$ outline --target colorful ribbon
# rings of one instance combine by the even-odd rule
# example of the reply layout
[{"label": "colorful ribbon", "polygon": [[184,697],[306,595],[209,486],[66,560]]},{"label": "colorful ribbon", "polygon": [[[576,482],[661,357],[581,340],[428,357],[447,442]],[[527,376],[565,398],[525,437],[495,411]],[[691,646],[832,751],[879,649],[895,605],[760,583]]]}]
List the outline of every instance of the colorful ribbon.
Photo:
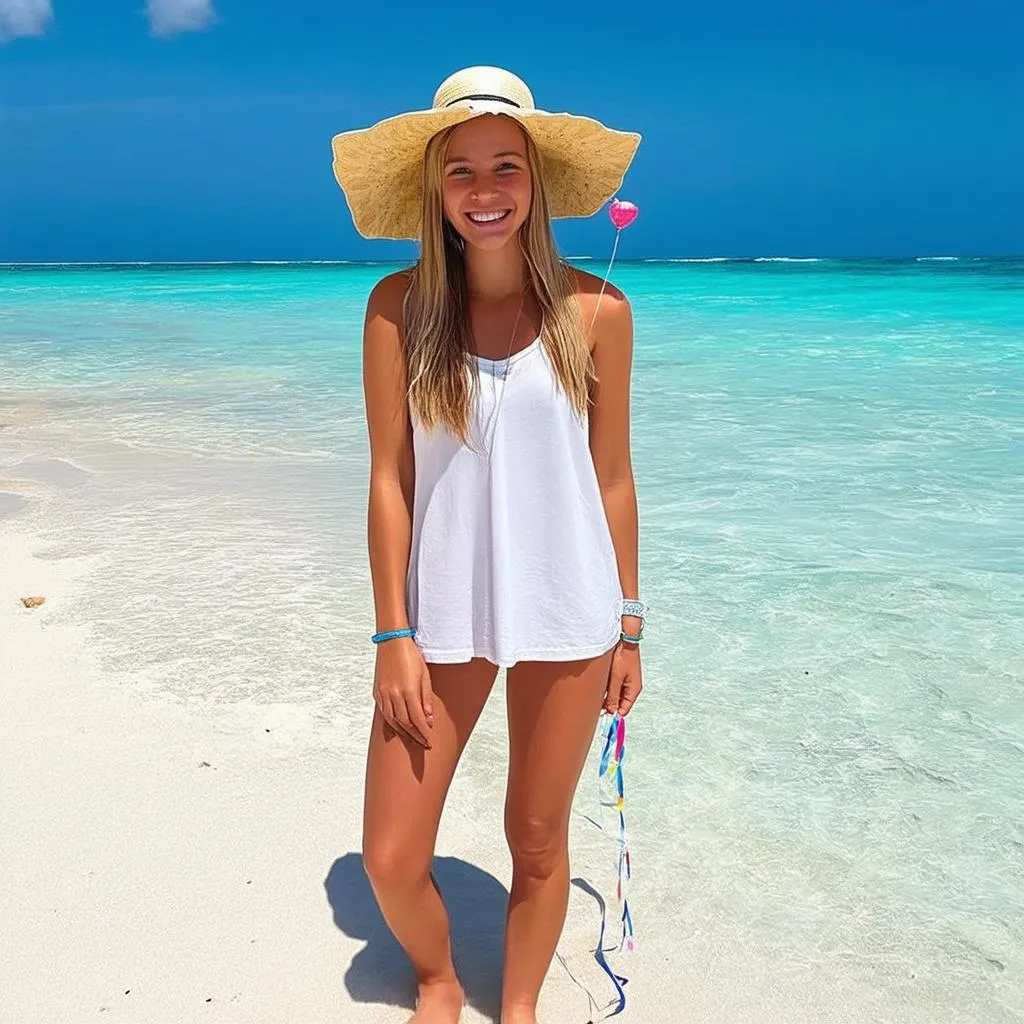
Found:
[{"label": "colorful ribbon", "polygon": [[624,1010],[627,1001],[624,987],[628,982],[627,978],[614,972],[608,963],[605,954],[613,950],[604,948],[604,940],[607,918],[606,903],[601,894],[582,878],[575,878],[572,883],[593,898],[598,905],[601,916],[601,925],[597,945],[594,951],[595,960],[610,979],[615,989],[616,995],[614,1000],[602,1007],[597,1001],[589,989],[577,979],[562,956],[556,950],[556,956],[569,977],[586,995],[591,1013],[586,1024],[593,1024],[619,1014]]},{"label": "colorful ribbon", "polygon": [[[616,897],[622,929],[618,946],[604,946],[607,927],[607,903],[594,888],[581,879],[575,879],[574,883],[593,897],[598,904],[601,916],[600,928],[594,955],[596,961],[612,983],[616,994],[615,1000],[605,1008],[608,1012],[592,1016],[591,1022],[620,1014],[626,1007],[625,986],[629,980],[611,969],[605,954],[626,949],[631,952],[637,947],[632,917],[628,901],[628,890],[631,877],[631,858],[624,816],[625,805],[623,768],[626,730],[624,718],[614,714],[609,722],[600,759],[598,780],[599,800],[602,806],[614,808],[618,818],[618,832],[616,838],[618,848]],[[593,1009],[598,1005],[589,991],[582,984]],[[602,823],[589,818],[602,832],[607,832]],[[563,959],[559,957],[573,981],[580,984],[571,973]]]},{"label": "colorful ribbon", "polygon": [[613,793],[613,801],[602,800],[603,806],[612,806],[617,813],[619,826],[618,833],[619,852],[617,870],[617,902],[622,928],[618,951],[624,947],[631,952],[636,948],[636,939],[628,899],[628,890],[631,877],[631,858],[624,813],[625,808],[623,766],[625,751],[626,723],[624,717],[613,715],[607,730],[599,767],[599,782],[603,782]]}]

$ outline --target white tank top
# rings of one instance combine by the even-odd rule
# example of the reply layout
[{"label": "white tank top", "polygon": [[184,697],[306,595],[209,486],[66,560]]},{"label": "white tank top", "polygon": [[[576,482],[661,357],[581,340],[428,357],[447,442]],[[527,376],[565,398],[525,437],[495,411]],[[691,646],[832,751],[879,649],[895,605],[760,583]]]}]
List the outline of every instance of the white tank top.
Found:
[{"label": "white tank top", "polygon": [[612,648],[620,638],[622,594],[613,546],[589,446],[587,422],[575,414],[559,385],[540,338],[506,360],[475,359],[479,376],[478,398],[471,415],[469,448],[442,427],[427,433],[413,416],[415,491],[412,540],[407,587],[408,610],[418,645],[428,663],[460,663],[479,656],[505,668],[521,661],[568,661],[597,656]]}]

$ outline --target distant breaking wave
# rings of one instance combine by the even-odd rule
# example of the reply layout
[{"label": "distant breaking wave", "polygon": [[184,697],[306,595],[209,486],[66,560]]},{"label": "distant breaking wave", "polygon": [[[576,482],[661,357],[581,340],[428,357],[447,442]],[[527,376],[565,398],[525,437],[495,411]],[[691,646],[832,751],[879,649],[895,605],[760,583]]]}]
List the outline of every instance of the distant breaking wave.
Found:
[{"label": "distant breaking wave", "polygon": [[917,257],[916,261],[920,262],[925,261],[957,261],[960,257],[952,256],[929,256],[925,257]]},{"label": "distant breaking wave", "polygon": [[716,257],[643,259],[643,263],[722,263],[726,262],[745,263],[773,262],[794,263],[812,263],[823,262],[823,258],[797,257],[745,257]]},{"label": "distant breaking wave", "polygon": [[0,268],[7,269],[29,268],[38,269],[122,269],[126,268],[187,269],[252,267],[273,266],[298,267],[310,266],[375,265],[405,261],[353,260],[223,260],[169,261],[32,261],[0,262]]}]

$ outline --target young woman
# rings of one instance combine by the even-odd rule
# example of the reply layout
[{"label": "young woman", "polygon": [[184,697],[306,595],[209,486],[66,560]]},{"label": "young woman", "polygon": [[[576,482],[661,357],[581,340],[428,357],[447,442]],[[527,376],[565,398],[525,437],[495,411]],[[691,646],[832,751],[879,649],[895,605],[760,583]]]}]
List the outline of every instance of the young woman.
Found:
[{"label": "young woman", "polygon": [[538,111],[524,82],[499,68],[472,68],[452,75],[438,90],[432,110],[408,113],[334,139],[335,172],[360,232],[369,237],[415,238],[422,246],[414,268],[382,279],[369,297],[364,330],[364,386],[371,454],[368,536],[377,629],[373,719],[366,775],[363,850],[365,868],[385,919],[412,961],[419,988],[414,1024],[456,1024],[464,1001],[451,956],[447,914],[430,870],[440,815],[454,770],[501,667],[506,667],[509,765],[504,822],[514,870],[505,931],[501,1024],[536,1024],[535,1005],[565,919],[569,880],[567,841],[570,806],[601,710],[626,715],[641,690],[640,640],[644,609],[637,596],[637,510],[629,447],[629,404],[632,334],[630,307],[621,292],[559,261],[552,235],[550,217],[591,215],[615,193],[637,147],[640,136],[609,130],[592,119]]}]

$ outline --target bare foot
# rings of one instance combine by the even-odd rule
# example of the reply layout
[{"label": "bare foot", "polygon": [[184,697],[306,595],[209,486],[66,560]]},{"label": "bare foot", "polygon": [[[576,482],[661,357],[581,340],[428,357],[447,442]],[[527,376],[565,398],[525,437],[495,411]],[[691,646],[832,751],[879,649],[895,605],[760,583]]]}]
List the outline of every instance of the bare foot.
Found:
[{"label": "bare foot", "polygon": [[419,984],[416,1012],[410,1020],[408,1024],[458,1024],[460,1018],[464,1000],[463,990],[455,979],[448,981]]}]

